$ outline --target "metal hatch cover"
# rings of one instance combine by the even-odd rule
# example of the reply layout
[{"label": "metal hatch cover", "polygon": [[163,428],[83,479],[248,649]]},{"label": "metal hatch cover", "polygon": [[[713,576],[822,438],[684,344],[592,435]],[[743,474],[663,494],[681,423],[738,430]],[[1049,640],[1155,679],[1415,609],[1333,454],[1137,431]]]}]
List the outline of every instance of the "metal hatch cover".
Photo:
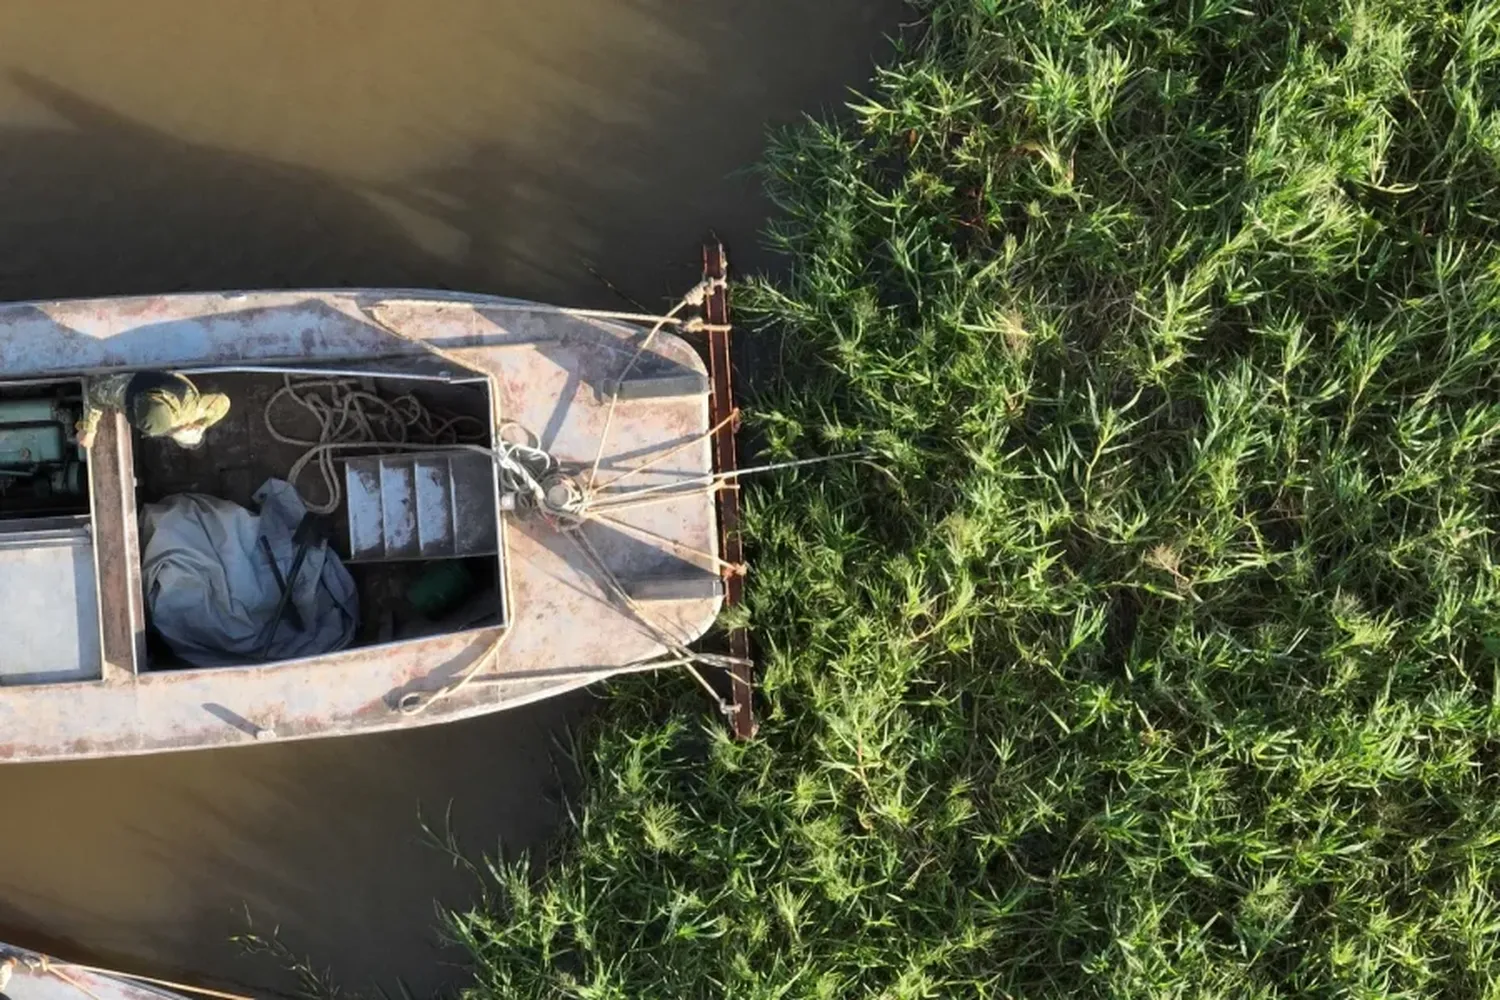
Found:
[{"label": "metal hatch cover", "polygon": [[499,550],[494,467],[490,457],[477,451],[449,451],[350,458],[344,463],[351,562],[456,558],[493,555]]},{"label": "metal hatch cover", "polygon": [[18,685],[90,680],[101,677],[100,625],[92,538],[85,522],[66,526],[0,532],[0,633],[6,648],[0,660],[0,685]]}]

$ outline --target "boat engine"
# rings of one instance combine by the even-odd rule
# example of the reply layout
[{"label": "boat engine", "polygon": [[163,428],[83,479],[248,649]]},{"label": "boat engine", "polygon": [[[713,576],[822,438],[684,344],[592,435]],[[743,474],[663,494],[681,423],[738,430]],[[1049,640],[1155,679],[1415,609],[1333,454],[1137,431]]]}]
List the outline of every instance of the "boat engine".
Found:
[{"label": "boat engine", "polygon": [[0,495],[6,500],[4,507],[30,506],[29,500],[45,507],[50,501],[81,497],[85,491],[84,452],[77,444],[75,426],[80,417],[81,399],[58,396],[0,400]]}]

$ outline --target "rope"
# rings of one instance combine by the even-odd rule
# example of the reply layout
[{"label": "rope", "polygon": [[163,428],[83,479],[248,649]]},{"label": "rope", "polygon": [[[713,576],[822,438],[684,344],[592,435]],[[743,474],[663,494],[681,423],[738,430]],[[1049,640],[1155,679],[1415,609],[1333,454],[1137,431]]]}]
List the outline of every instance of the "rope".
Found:
[{"label": "rope", "polygon": [[[505,432],[521,427],[509,421],[497,427],[492,449],[472,442],[483,439],[484,421],[464,415],[437,415],[410,393],[389,400],[359,388],[353,380],[324,377],[293,382],[289,375],[264,406],[263,417],[268,433],[277,441],[307,449],[292,466],[286,478],[295,486],[308,466],[315,462],[328,500],[319,504],[304,501],[310,512],[331,513],[342,500],[342,482],[335,469],[334,453],[353,450],[424,451],[460,448],[488,455],[495,460],[501,490],[526,498],[534,507],[544,507],[546,481],[558,468],[555,458],[529,441],[505,441]],[[316,440],[295,437],[276,427],[272,411],[283,398],[305,410],[319,427]]]},{"label": "rope", "polygon": [[597,319],[626,321],[640,323],[656,323],[676,325],[687,325],[690,321],[675,317],[675,313],[660,315],[635,312],[581,309],[527,302],[523,303],[496,302],[446,301],[426,299],[382,299],[373,307],[377,309],[390,306],[415,306],[424,308],[441,307],[463,308],[487,312],[528,312],[561,315],[582,319]]},{"label": "rope", "polygon": [[547,504],[545,481],[559,468],[556,459],[546,451],[528,442],[512,442],[504,439],[505,430],[513,429],[528,433],[515,422],[506,422],[496,429],[493,453],[497,461],[501,488],[530,498],[533,505],[539,508]]},{"label": "rope", "polygon": [[713,290],[726,286],[726,280],[722,277],[704,279],[695,286],[664,316],[658,319],[641,342],[616,381],[599,439],[599,443],[586,488],[592,489],[598,478],[599,467],[603,457],[619,396],[619,387],[628,377],[654,338],[664,326],[673,321],[681,310],[702,305]]},{"label": "rope", "polygon": [[694,657],[696,653],[687,649],[683,640],[673,635],[669,629],[650,617],[635,599],[631,596],[617,576],[605,561],[579,524],[562,533],[578,548],[600,573],[607,588],[646,630],[648,634],[677,656]]},{"label": "rope", "polygon": [[62,971],[50,965],[49,961],[45,957],[40,961],[43,971],[51,974],[93,1000],[101,1000],[98,995]]},{"label": "rope", "polygon": [[682,497],[714,492],[726,486],[737,487],[737,483],[727,483],[741,476],[807,466],[845,459],[869,457],[870,452],[849,452],[787,461],[700,476],[607,495],[601,499],[590,495],[579,514],[583,516],[593,515],[596,510],[615,511],[653,503],[665,502]]},{"label": "rope", "polygon": [[179,991],[217,998],[221,1000],[254,1000],[246,995],[141,975],[113,970],[100,969],[75,964],[70,967],[94,973],[115,976]]},{"label": "rope", "polygon": [[[271,437],[278,442],[307,449],[292,466],[286,479],[295,487],[307,466],[315,462],[323,481],[327,500],[319,505],[305,500],[308,511],[326,514],[336,510],[342,498],[342,485],[334,467],[333,452],[357,449],[424,450],[482,439],[485,422],[465,415],[441,416],[433,413],[411,393],[388,400],[364,390],[353,379],[317,378],[293,382],[290,375],[284,376],[282,387],[268,399],[263,411],[264,424]],[[283,397],[302,409],[313,418],[319,429],[316,439],[297,438],[280,430],[273,421],[272,411]],[[463,433],[467,424],[477,428],[477,433]]]},{"label": "rope", "polygon": [[701,663],[713,665],[709,657],[686,648],[685,644],[649,616],[629,594],[584,534],[579,525],[570,530],[563,531],[563,535],[574,543],[596,567],[616,596],[650,634],[668,650],[708,693],[726,718],[731,718],[743,708],[738,701],[726,701],[698,672],[695,665]]},{"label": "rope", "polygon": [[646,541],[668,546],[677,553],[705,560],[715,572],[725,572],[743,576],[747,571],[747,565],[731,563],[710,552],[677,541],[657,533],[603,513],[587,513],[586,518],[597,520]]},{"label": "rope", "polygon": [[[713,292],[727,285],[723,277],[705,278],[664,315],[576,310],[519,303],[416,303],[424,306],[445,305],[479,310],[553,313],[581,318],[625,320],[652,324],[616,380],[587,480],[580,488],[561,474],[555,458],[533,444],[506,441],[497,427],[493,451],[504,487],[523,499],[576,546],[601,575],[608,591],[670,655],[620,667],[554,672],[553,676],[580,676],[682,665],[728,717],[742,710],[738,701],[725,701],[696,667],[731,665],[731,659],[693,651],[635,602],[583,532],[586,521],[596,520],[709,562],[717,569],[743,574],[745,568],[612,517],[610,513],[645,504],[669,501],[737,485],[738,476],[866,455],[862,452],[789,461],[600,495],[602,490],[645,471],[716,433],[739,416],[737,410],[703,433],[600,484],[599,474],[620,395],[619,390],[660,331],[669,324],[689,333],[728,328],[709,324],[700,316],[680,318],[682,310],[702,306]],[[416,692],[403,697],[397,706],[404,715],[416,715],[478,679],[485,683],[518,683],[531,678],[520,675],[479,675],[512,633],[509,628],[454,681],[433,693]],[[323,433],[294,468],[292,479],[310,461],[317,459],[331,498],[329,510],[338,503],[338,495],[329,452],[338,448],[377,443],[357,437],[348,442],[340,436],[344,421],[333,427],[331,406],[322,416]],[[402,300],[386,300],[370,312],[376,323],[399,336],[406,337],[379,314],[386,306],[404,304]],[[464,366],[464,360],[423,342],[425,347]],[[730,675],[744,687],[749,683]]]},{"label": "rope", "polygon": [[711,438],[727,425],[737,421],[741,411],[736,407],[722,420],[704,432],[695,436],[682,444],[656,456],[650,460],[627,470],[601,484],[595,485],[594,492],[606,489],[642,472],[646,471],[654,466],[707,439]]},{"label": "rope", "polygon": [[513,629],[506,628],[484,653],[462,671],[457,679],[435,692],[412,692],[405,695],[398,701],[398,709],[402,715],[413,716],[423,713],[434,704],[455,694],[466,686],[476,677],[480,668],[495,658],[511,634]]}]

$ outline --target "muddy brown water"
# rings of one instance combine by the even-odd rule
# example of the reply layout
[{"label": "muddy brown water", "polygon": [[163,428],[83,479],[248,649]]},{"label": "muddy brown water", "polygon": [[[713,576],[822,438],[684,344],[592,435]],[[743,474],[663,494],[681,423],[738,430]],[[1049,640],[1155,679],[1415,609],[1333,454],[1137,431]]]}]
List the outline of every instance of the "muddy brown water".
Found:
[{"label": "muddy brown water", "polygon": [[[202,289],[347,285],[451,287],[586,305],[618,306],[621,294],[655,306],[696,281],[698,239],[711,230],[724,237],[741,269],[770,266],[754,238],[768,208],[747,168],[762,151],[766,127],[839,106],[866,78],[903,16],[897,0],[771,0],[717,5],[676,0],[484,0],[220,4],[62,1],[0,7],[0,298],[18,299]],[[465,723],[392,735],[110,761],[0,767],[0,933],[22,944],[256,989],[283,989],[287,982],[266,959],[245,955],[228,939],[245,928],[245,912],[355,988],[406,986],[423,996],[463,981],[457,955],[438,946],[433,905],[461,905],[472,886],[420,833],[419,809],[440,817],[451,805],[454,831],[471,851],[538,847],[559,830],[558,742],[588,703],[587,695]]]}]

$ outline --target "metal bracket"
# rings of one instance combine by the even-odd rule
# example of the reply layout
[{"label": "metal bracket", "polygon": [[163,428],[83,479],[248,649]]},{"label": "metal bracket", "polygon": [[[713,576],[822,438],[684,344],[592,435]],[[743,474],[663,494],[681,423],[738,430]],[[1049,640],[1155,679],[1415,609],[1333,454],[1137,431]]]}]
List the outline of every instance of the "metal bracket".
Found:
[{"label": "metal bracket", "polygon": [[632,600],[645,602],[694,600],[711,599],[725,594],[725,586],[722,578],[710,572],[689,575],[635,578],[622,580],[621,585]]},{"label": "metal bracket", "polygon": [[613,384],[611,388],[621,400],[634,400],[696,396],[708,392],[710,387],[698,372],[630,378]]}]

